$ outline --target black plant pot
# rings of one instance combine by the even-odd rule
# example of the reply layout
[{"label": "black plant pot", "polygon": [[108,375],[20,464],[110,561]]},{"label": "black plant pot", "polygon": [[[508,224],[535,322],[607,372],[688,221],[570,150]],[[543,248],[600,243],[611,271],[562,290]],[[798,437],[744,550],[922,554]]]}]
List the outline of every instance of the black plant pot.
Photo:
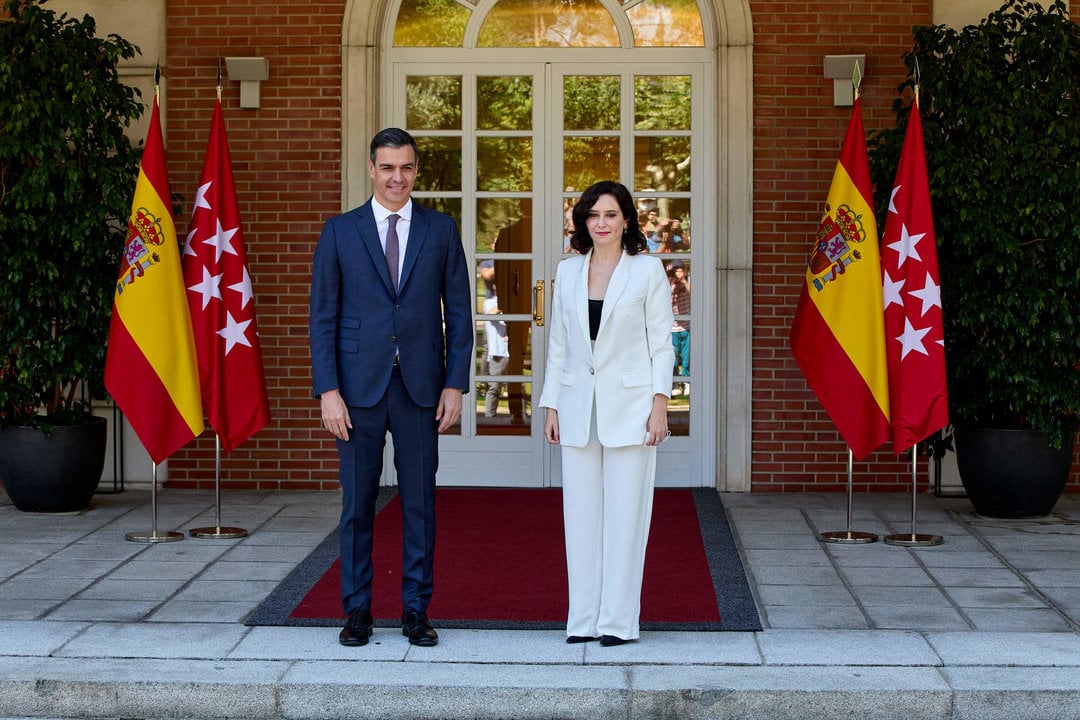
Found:
[{"label": "black plant pot", "polygon": [[88,507],[102,475],[106,453],[107,419],[93,416],[88,423],[56,427],[47,435],[37,427],[0,427],[0,481],[17,509],[28,512],[70,512],[83,510]]},{"label": "black plant pot", "polygon": [[1072,443],[1064,443],[1062,449],[1054,450],[1048,446],[1043,434],[1027,430],[993,429],[956,426],[955,433],[957,469],[966,492],[977,513],[984,516],[1004,518],[1038,517],[1048,515],[1056,504],[1068,480],[1073,452]]}]

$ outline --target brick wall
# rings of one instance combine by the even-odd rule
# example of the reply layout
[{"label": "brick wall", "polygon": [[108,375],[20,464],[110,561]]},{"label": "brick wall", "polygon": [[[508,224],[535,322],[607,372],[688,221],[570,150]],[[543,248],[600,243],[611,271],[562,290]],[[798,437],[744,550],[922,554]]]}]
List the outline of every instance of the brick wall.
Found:
[{"label": "brick wall", "polygon": [[[262,55],[270,59],[270,79],[261,84],[261,109],[239,110],[237,82],[224,82],[226,120],[256,301],[273,416],[270,426],[223,459],[222,481],[227,487],[328,489],[336,487],[336,451],[319,424],[317,403],[311,399],[306,320],[311,253],[323,220],[340,209],[340,49],[343,0],[313,4],[308,0],[170,0],[168,7],[166,141],[172,190],[186,195],[186,214],[198,180],[213,106],[217,57]],[[846,448],[794,365],[786,341],[810,238],[819,218],[851,109],[832,106],[832,82],[821,75],[824,54],[866,53],[868,67],[863,88],[864,122],[868,133],[891,124],[894,88],[906,74],[900,58],[910,44],[910,27],[931,22],[932,0],[907,3],[871,2],[751,0],[755,35],[754,69],[755,235],[753,397],[753,490],[758,491],[840,490],[846,478]],[[214,475],[214,442],[209,431],[170,460],[170,485],[211,487]],[[907,490],[911,472],[884,449],[856,467],[857,489]]]}]

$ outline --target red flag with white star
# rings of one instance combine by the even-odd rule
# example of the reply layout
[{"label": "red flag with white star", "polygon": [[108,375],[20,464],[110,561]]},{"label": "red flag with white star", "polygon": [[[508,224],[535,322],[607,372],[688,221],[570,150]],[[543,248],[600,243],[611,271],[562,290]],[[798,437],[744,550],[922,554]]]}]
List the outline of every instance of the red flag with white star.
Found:
[{"label": "red flag with white star", "polygon": [[882,243],[883,289],[893,447],[896,454],[902,453],[948,423],[948,410],[940,282],[921,120],[917,99],[912,106],[889,207]]},{"label": "red flag with white star", "polygon": [[183,267],[198,356],[203,402],[210,425],[217,432],[225,453],[230,451],[269,423],[269,406],[259,340],[251,279],[249,275],[221,104],[218,98],[213,114],[211,132],[183,255]]}]

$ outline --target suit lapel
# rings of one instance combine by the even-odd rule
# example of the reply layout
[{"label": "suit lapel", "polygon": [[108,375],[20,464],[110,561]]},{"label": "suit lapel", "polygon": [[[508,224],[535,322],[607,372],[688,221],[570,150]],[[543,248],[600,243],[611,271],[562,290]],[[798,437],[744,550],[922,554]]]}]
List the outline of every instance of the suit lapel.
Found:
[{"label": "suit lapel", "polygon": [[384,252],[381,244],[370,201],[369,201],[356,210],[356,217],[357,231],[363,246],[370,258],[373,267],[391,296],[394,294]]},{"label": "suit lapel", "polygon": [[589,265],[592,252],[591,250],[584,257],[575,279],[576,285],[574,289],[574,302],[578,315],[579,325],[582,330],[587,347],[591,347],[590,325],[589,317],[588,279]]},{"label": "suit lapel", "polygon": [[630,262],[629,257],[624,250],[610,278],[604,300],[603,308],[597,337],[599,338],[619,298],[626,287],[630,278]]},{"label": "suit lapel", "polygon": [[427,237],[429,225],[427,215],[421,207],[414,201],[412,207],[412,213],[404,261],[399,281],[398,294],[404,289],[410,277],[421,249]]}]

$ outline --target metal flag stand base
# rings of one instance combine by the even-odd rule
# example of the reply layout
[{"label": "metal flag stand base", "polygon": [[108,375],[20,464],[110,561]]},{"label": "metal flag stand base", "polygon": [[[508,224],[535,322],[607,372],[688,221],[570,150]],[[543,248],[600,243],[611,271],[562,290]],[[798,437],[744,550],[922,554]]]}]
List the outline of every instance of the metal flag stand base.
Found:
[{"label": "metal flag stand base", "polygon": [[172,542],[184,539],[184,535],[180,532],[170,531],[160,534],[157,529],[157,463],[153,463],[151,495],[152,515],[152,527],[149,533],[145,532],[130,532],[125,534],[125,540],[130,542],[147,543],[153,543]]},{"label": "metal flag stand base", "polygon": [[249,533],[246,529],[235,527],[221,527],[221,488],[220,484],[221,474],[221,458],[220,437],[215,434],[215,482],[216,504],[216,523],[214,527],[207,527],[193,528],[189,530],[190,537],[201,538],[234,539],[246,537]]},{"label": "metal flag stand base", "polygon": [[912,490],[911,513],[911,529],[910,533],[886,535],[883,542],[890,545],[910,547],[927,546],[934,546],[943,544],[943,536],[930,534],[921,534],[916,532],[916,501],[918,492],[917,471],[917,444],[911,448],[912,458]]},{"label": "metal flag stand base", "polygon": [[875,542],[878,538],[877,534],[852,530],[853,474],[853,452],[849,447],[848,452],[847,479],[847,531],[834,531],[819,533],[819,539],[823,542],[846,544],[863,544]]}]

